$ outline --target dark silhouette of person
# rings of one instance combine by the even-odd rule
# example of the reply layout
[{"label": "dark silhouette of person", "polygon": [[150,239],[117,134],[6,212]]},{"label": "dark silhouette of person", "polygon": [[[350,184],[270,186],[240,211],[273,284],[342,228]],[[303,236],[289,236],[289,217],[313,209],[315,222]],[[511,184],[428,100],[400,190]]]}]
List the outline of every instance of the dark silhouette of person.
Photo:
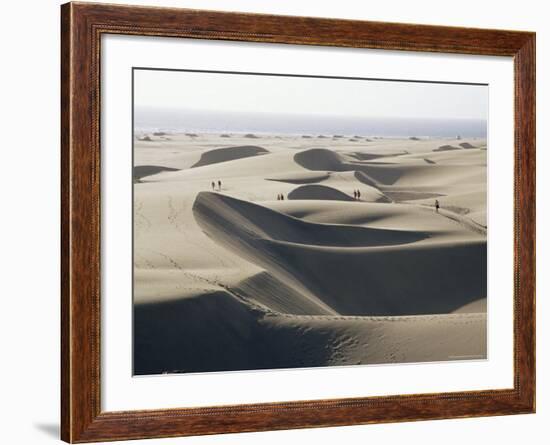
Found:
[{"label": "dark silhouette of person", "polygon": [[221,187],[222,185],[221,180],[218,180],[218,187],[221,192]]},{"label": "dark silhouette of person", "polygon": [[284,194],[281,194],[281,200],[284,200]]},{"label": "dark silhouette of person", "polygon": [[440,205],[438,200],[436,198],[435,203],[435,208],[437,214],[439,211]]},{"label": "dark silhouette of person", "polygon": [[214,192],[215,188],[215,182],[213,181],[211,183],[212,189]]},{"label": "dark silhouette of person", "polygon": [[357,191],[357,199],[360,200],[361,194],[359,188]]},{"label": "dark silhouette of person", "polygon": [[357,191],[355,190],[353,192],[354,198],[356,201],[357,197]]},{"label": "dark silhouette of person", "polygon": [[280,200],[280,194],[277,194],[277,200]]}]

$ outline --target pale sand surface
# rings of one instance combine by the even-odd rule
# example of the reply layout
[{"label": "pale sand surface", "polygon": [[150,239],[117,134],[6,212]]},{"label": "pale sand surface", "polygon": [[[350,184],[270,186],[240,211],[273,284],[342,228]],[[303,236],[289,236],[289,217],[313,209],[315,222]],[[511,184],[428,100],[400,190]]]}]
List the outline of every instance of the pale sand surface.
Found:
[{"label": "pale sand surface", "polygon": [[[481,139],[462,140],[353,137],[342,138],[227,134],[167,134],[134,141],[134,372],[145,374],[434,361],[486,357],[486,141]],[[442,206],[438,214],[433,207],[436,197]],[[361,190],[361,200],[354,200],[353,190]],[[277,201],[278,194],[284,194],[285,201]]]}]

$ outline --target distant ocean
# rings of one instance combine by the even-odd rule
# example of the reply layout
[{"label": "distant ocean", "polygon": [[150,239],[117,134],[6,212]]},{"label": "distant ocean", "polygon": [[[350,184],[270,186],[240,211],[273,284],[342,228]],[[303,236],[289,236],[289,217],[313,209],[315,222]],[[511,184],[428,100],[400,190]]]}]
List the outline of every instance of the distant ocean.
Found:
[{"label": "distant ocean", "polygon": [[476,137],[485,138],[487,131],[487,120],[471,119],[416,119],[336,116],[259,113],[243,113],[239,112],[229,113],[183,110],[136,109],[134,113],[134,133],[143,133],[161,131],[171,133],[191,132],[200,133],[245,133],[295,135],[326,135],[404,137]]}]

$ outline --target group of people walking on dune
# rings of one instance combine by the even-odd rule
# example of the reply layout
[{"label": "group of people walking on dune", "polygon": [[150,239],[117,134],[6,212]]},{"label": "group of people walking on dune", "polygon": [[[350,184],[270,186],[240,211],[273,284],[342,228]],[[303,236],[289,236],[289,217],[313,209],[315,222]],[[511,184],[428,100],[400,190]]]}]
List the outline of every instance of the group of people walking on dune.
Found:
[{"label": "group of people walking on dune", "polygon": [[[215,180],[211,182],[211,186],[213,191],[216,191],[216,184],[217,186],[217,190],[221,192],[222,184],[221,180],[217,180],[217,184]],[[361,193],[359,189],[355,190],[355,188],[353,191],[353,195],[355,200],[360,200],[361,198]],[[439,201],[436,198],[434,206],[436,213],[439,213],[440,205]],[[277,201],[281,201],[285,200],[284,194],[280,193],[282,194],[277,194]]]}]

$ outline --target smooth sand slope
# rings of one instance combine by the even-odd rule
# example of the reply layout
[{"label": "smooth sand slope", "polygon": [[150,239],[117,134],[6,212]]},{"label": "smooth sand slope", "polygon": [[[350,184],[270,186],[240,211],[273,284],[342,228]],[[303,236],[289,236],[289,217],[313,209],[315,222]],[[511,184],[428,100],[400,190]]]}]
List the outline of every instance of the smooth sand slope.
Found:
[{"label": "smooth sand slope", "polygon": [[486,282],[486,241],[481,237],[474,236],[459,241],[441,238],[429,242],[425,241],[433,235],[429,232],[409,231],[305,222],[250,203],[203,191],[197,197],[193,210],[198,223],[209,236],[220,244],[238,253],[244,258],[263,267],[281,280],[299,283],[341,315],[406,315],[448,313],[485,296]]},{"label": "smooth sand slope", "polygon": [[[135,141],[134,200],[134,374],[146,374],[414,362],[486,358],[486,151],[485,140],[385,139],[370,137],[313,137],[223,134],[148,134]],[[436,213],[433,206],[437,197],[442,208]],[[353,197],[356,190],[361,192],[360,200]]]}]

